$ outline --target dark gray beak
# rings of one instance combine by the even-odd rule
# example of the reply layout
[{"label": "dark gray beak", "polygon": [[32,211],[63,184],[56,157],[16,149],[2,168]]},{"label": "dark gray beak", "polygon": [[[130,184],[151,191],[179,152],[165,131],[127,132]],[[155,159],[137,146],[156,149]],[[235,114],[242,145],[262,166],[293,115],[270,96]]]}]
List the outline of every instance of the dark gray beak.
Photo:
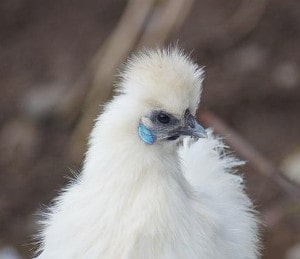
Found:
[{"label": "dark gray beak", "polygon": [[184,126],[181,128],[180,133],[183,135],[190,136],[198,139],[199,138],[208,138],[207,132],[205,130],[196,120],[194,116],[191,114],[189,110],[186,110],[184,117]]}]

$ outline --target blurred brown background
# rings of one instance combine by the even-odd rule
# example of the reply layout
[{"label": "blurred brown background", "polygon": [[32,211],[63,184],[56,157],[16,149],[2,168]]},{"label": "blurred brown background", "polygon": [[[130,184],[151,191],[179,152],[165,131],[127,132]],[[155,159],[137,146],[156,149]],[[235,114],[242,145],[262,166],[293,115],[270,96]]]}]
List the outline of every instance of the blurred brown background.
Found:
[{"label": "blurred brown background", "polygon": [[[148,1],[94,0],[86,1],[72,0],[0,0],[0,223],[0,259],[30,258],[32,237],[37,231],[34,214],[50,202],[71,175],[70,170],[80,170],[82,152],[85,148],[86,130],[82,133],[79,127],[87,113],[89,119],[94,116],[87,107],[90,85],[97,85],[101,98],[92,101],[97,103],[96,107],[111,95],[110,81],[103,83],[102,89],[103,71],[107,68],[110,73],[115,73],[115,66],[125,58],[125,54],[142,47],[160,45],[179,41],[180,46],[187,50],[198,63],[206,67],[206,77],[201,107],[217,115],[276,166],[281,169],[296,182],[300,183],[300,0],[230,0],[224,1],[210,0],[188,1],[180,5],[180,1]],[[300,210],[299,199],[294,199],[273,180],[264,176],[249,163],[243,170],[247,181],[247,190],[261,214],[265,224],[263,232],[263,259],[280,258],[295,259],[300,258]],[[142,9],[137,3],[130,21],[123,17],[131,2],[140,2]],[[135,33],[134,26],[126,27],[127,22],[137,23]],[[78,142],[78,130],[83,134]],[[110,36],[118,34],[117,41]]]}]

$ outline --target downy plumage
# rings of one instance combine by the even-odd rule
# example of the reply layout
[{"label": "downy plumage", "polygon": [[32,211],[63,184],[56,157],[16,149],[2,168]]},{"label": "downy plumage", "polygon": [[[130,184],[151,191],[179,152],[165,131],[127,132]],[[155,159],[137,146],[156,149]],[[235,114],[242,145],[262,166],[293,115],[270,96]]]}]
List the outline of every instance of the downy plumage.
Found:
[{"label": "downy plumage", "polygon": [[183,259],[249,259],[258,258],[258,235],[256,218],[251,202],[244,192],[242,178],[235,174],[234,166],[241,165],[239,161],[225,154],[224,145],[209,132],[207,139],[203,128],[195,122],[194,117],[199,103],[203,71],[190,58],[177,49],[146,51],[130,58],[122,74],[116,90],[118,94],[106,105],[103,113],[97,120],[91,135],[82,173],[61,193],[43,221],[39,259]]}]

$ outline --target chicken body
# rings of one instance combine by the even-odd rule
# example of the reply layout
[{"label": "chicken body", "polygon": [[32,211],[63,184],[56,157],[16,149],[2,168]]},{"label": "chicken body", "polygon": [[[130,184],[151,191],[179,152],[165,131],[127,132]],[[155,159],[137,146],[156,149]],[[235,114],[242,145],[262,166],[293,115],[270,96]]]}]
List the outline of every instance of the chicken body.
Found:
[{"label": "chicken body", "polygon": [[[178,50],[151,51],[133,58],[128,64],[118,89],[119,93],[106,107],[104,112],[99,117],[91,134],[90,143],[81,175],[62,192],[44,220],[39,259],[80,259],[84,258],[95,259],[249,259],[258,258],[258,239],[257,224],[251,202],[244,193],[241,177],[231,173],[239,162],[223,154],[223,145],[210,134],[207,139],[201,139],[191,144],[179,145],[183,142],[188,142],[183,126],[187,121],[187,111],[194,115],[198,106],[201,88],[202,72],[197,66]],[[174,117],[173,122],[159,124],[153,117],[161,110]],[[140,124],[152,134],[152,142],[148,143],[140,133]]]}]

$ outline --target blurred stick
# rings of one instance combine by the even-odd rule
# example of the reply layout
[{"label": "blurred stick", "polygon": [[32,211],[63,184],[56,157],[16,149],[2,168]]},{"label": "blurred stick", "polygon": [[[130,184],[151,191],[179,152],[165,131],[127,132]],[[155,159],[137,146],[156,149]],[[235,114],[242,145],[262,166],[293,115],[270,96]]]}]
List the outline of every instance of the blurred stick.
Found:
[{"label": "blurred stick", "polygon": [[269,0],[241,0],[240,5],[230,18],[222,23],[216,26],[214,30],[205,31],[201,31],[198,35],[191,35],[191,41],[193,46],[205,46],[211,48],[219,49],[221,48],[223,49],[231,47],[251,33],[260,21],[264,13]]},{"label": "blurred stick", "polygon": [[251,165],[259,172],[266,177],[277,183],[286,193],[295,199],[299,201],[300,197],[300,187],[290,180],[267,159],[247,142],[237,133],[227,125],[219,118],[211,112],[206,111],[201,113],[198,117],[199,121],[203,123],[207,127],[213,128],[216,133],[221,135],[225,137],[225,140],[232,149],[244,159],[250,162]]},{"label": "blurred stick", "polygon": [[137,48],[152,47],[157,47],[163,45],[167,41],[169,37],[181,27],[184,22],[186,17],[190,10],[194,1],[195,0],[170,0],[168,1],[163,1],[161,5],[155,6],[151,16],[142,36],[138,44]]},{"label": "blurred stick", "polygon": [[[100,105],[105,103],[112,95],[114,76],[120,63],[126,58],[133,49],[135,44],[140,47],[159,46],[165,43],[169,36],[181,26],[192,4],[193,0],[171,0],[159,1],[158,5],[154,0],[132,0],[127,7],[117,27],[105,44],[101,48],[96,57],[94,63],[96,68],[94,77],[88,93],[85,98],[81,116],[72,136],[71,143],[71,157],[74,162],[79,161],[82,156],[88,134],[92,128],[93,122],[100,110]],[[78,109],[74,109],[73,113],[78,115]],[[141,34],[139,43],[136,42]]]}]

